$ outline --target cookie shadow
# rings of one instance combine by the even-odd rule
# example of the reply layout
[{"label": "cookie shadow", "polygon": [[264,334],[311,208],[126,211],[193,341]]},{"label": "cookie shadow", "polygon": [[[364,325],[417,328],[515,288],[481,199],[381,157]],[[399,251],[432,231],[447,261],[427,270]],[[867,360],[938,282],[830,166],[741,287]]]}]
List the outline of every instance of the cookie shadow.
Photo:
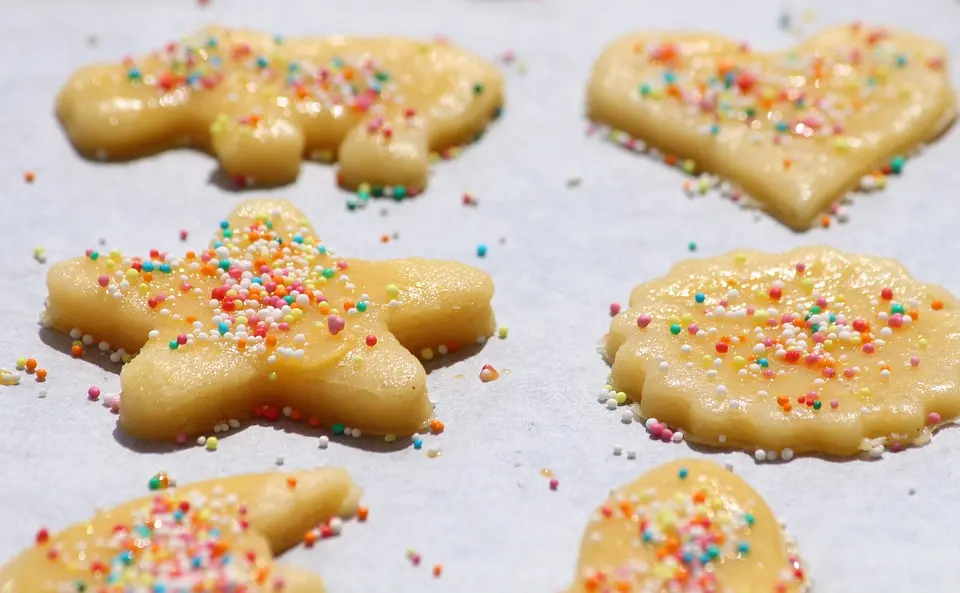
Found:
[{"label": "cookie shadow", "polygon": [[[879,461],[882,457],[874,458],[865,453],[859,455],[847,457],[817,453],[806,453],[797,455],[789,461],[781,459],[760,461],[756,459],[750,451],[743,449],[728,449],[684,441],[688,449],[702,455],[710,456],[730,453],[744,455],[751,458],[756,465],[782,465],[799,458],[813,458],[832,463],[869,462]],[[651,441],[661,441],[656,436],[648,435]]]},{"label": "cookie shadow", "polygon": [[229,193],[241,195],[285,187],[291,185],[292,183],[265,184],[261,183],[251,184],[246,183],[245,179],[229,175],[223,169],[218,166],[209,174],[207,183]]},{"label": "cookie shadow", "polygon": [[[74,340],[68,335],[47,327],[41,326],[38,332],[39,337],[42,343],[55,350],[72,356],[71,351],[72,345]],[[86,362],[93,363],[105,371],[118,375],[122,364],[112,362],[108,356],[97,350],[93,352],[86,351],[80,358]]]},{"label": "cookie shadow", "polygon": [[[206,436],[215,436],[221,441],[251,429],[270,429],[288,434],[295,434],[305,438],[318,439],[322,436],[327,436],[332,443],[373,453],[390,453],[399,451],[413,445],[412,439],[404,437],[389,443],[381,438],[363,436],[356,438],[343,435],[335,435],[332,430],[312,427],[287,420],[272,422],[255,419],[236,429],[225,433],[212,433]],[[166,454],[189,448],[200,447],[195,437],[182,444],[166,441],[155,441],[139,439],[128,434],[117,424],[112,433],[113,438],[120,446],[135,453]]]},{"label": "cookie shadow", "polygon": [[428,374],[441,369],[449,367],[479,354],[484,348],[493,338],[490,338],[482,344],[473,344],[459,348],[457,351],[453,352],[425,361],[421,359],[421,363]]}]

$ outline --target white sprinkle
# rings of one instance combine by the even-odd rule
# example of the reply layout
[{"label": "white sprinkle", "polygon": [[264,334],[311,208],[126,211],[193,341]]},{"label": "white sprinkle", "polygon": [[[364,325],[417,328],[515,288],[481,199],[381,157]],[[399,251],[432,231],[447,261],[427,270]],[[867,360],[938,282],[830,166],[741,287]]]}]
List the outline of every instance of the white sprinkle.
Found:
[{"label": "white sprinkle", "polygon": [[678,431],[674,433],[673,434],[671,438],[672,442],[677,443],[681,443],[684,439],[684,435],[682,432]]},{"label": "white sprinkle", "polygon": [[324,435],[319,438],[319,446],[321,449],[325,449],[328,447],[329,443],[329,437],[328,437]]},{"label": "white sprinkle", "polygon": [[615,410],[618,406],[617,400],[614,398],[608,398],[606,402],[606,407],[610,410]]},{"label": "white sprinkle", "polygon": [[767,460],[767,455],[765,451],[761,450],[757,450],[754,454],[755,460],[759,462],[763,462]]},{"label": "white sprinkle", "polygon": [[351,431],[351,436],[354,438],[360,438],[362,435],[360,429],[354,428]]},{"label": "white sprinkle", "polygon": [[793,459],[794,453],[792,449],[788,448],[784,448],[781,452],[780,457],[785,461],[789,461]]},{"label": "white sprinkle", "polygon": [[206,442],[206,438],[205,436],[201,436],[197,438],[196,442],[198,446],[203,446]]},{"label": "white sprinkle", "polygon": [[632,423],[634,418],[634,414],[631,408],[628,406],[623,408],[621,412],[621,420],[624,424],[628,424]]},{"label": "white sprinkle", "polygon": [[329,526],[331,530],[335,535],[339,535],[342,531],[343,525],[342,519],[338,517],[332,517],[329,522]]}]

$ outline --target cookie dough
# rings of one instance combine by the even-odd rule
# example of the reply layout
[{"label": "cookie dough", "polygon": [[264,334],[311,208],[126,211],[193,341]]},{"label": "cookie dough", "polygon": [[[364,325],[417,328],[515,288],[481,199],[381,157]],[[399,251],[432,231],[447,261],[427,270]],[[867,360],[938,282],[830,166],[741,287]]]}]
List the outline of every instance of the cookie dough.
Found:
[{"label": "cookie dough", "polygon": [[[293,473],[279,473],[221,478],[177,488],[156,491],[153,495],[118,506],[55,534],[41,528],[33,545],[0,569],[0,590],[4,593],[61,593],[69,591],[144,593],[202,591],[236,591],[320,593],[325,590],[319,577],[292,567],[275,565],[272,556],[294,547],[315,525],[333,518],[353,516],[361,493],[344,470],[326,468]],[[166,477],[156,484],[162,488]]]},{"label": "cookie dough", "polygon": [[864,450],[878,456],[885,449],[924,444],[938,427],[960,416],[960,317],[957,299],[940,287],[918,282],[895,260],[847,254],[825,247],[811,247],[778,254],[744,251],[707,259],[682,261],[664,277],[634,288],[628,309],[614,318],[606,342],[606,356],[613,364],[612,385],[638,405],[641,415],[683,430],[687,439],[698,443],[756,451],[759,459],[788,458],[799,452],[852,456]]},{"label": "cookie dough", "polygon": [[810,581],[791,537],[786,534],[763,499],[746,483],[731,472],[712,462],[688,459],[671,462],[653,469],[635,481],[613,492],[591,517],[582,541],[576,579],[569,593],[662,593],[671,592],[702,593],[799,593],[811,590]]},{"label": "cookie dough", "polygon": [[854,25],[830,28],[795,47],[779,53],[755,53],[745,44],[722,36],[703,33],[634,33],[618,39],[604,51],[595,65],[587,92],[587,108],[590,119],[626,133],[665,154],[691,172],[695,169],[715,173],[740,187],[783,223],[798,231],[811,227],[816,218],[856,186],[864,176],[883,168],[897,172],[903,167],[903,156],[940,135],[957,116],[956,96],[948,80],[945,48],[936,41],[901,32]]},{"label": "cookie dough", "polygon": [[53,265],[47,276],[49,295],[44,321],[56,329],[98,344],[101,350],[140,353],[121,369],[120,427],[137,438],[180,440],[201,434],[228,420],[251,418],[262,405],[288,406],[315,425],[342,425],[373,435],[408,435],[418,431],[431,416],[423,366],[411,352],[427,357],[484,341],[496,327],[490,303],[494,288],[488,274],[464,264],[415,258],[375,262],[339,258],[314,232],[302,212],[287,201],[253,200],[243,203],[222,223],[209,247],[177,258],[153,249],[145,258],[95,252]]},{"label": "cookie dough", "polygon": [[290,39],[257,32],[212,26],[141,58],[85,67],[73,74],[56,99],[56,113],[77,150],[87,156],[113,160],[130,159],[188,144],[215,155],[225,173],[244,179],[247,184],[272,185],[292,182],[298,175],[302,158],[340,163],[339,182],[352,190],[364,185],[412,193],[425,187],[430,154],[468,143],[480,136],[491,119],[499,114],[503,101],[503,79],[497,67],[445,41],[426,42],[392,37],[333,37]]}]

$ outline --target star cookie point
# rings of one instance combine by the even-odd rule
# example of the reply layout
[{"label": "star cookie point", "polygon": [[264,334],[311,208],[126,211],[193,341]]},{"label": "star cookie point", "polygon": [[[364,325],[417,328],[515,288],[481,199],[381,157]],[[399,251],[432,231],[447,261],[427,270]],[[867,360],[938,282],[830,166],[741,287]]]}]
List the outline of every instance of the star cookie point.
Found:
[{"label": "star cookie point", "polygon": [[350,190],[366,185],[398,195],[413,195],[425,186],[430,154],[446,151],[474,140],[499,113],[503,102],[503,77],[493,65],[449,43],[425,42],[401,38],[340,36],[290,39],[251,31],[213,26],[141,57],[82,68],[69,79],[56,99],[56,112],[74,146],[83,154],[105,160],[131,159],[186,144],[215,155],[225,173],[248,184],[271,185],[289,183],[297,177],[302,159],[340,162],[339,183]]},{"label": "star cookie point", "polygon": [[250,200],[237,207],[220,225],[208,248],[177,257],[154,250],[142,258],[91,251],[84,257],[55,264],[48,273],[47,323],[54,328],[136,357],[121,370],[120,426],[135,437],[167,439],[200,434],[227,420],[250,418],[263,405],[291,406],[313,419],[315,425],[345,424],[368,434],[410,434],[419,430],[431,414],[424,369],[412,352],[483,340],[494,332],[492,280],[485,273],[463,264],[414,258],[377,262],[342,258],[323,242],[296,207],[284,200]]},{"label": "star cookie point", "polygon": [[806,230],[846,193],[869,179],[871,188],[878,185],[872,173],[900,174],[906,157],[919,146],[938,137],[957,116],[956,96],[945,70],[946,48],[933,40],[897,31],[855,26],[830,28],[794,47],[779,53],[757,53],[743,43],[709,33],[633,33],[612,43],[597,60],[587,92],[588,116],[629,136],[628,146],[642,145],[663,153],[667,162],[680,165],[689,173],[701,171],[718,175],[761,203],[772,215],[795,230]]},{"label": "star cookie point", "polygon": [[606,356],[612,363],[612,385],[639,405],[642,415],[683,431],[688,440],[713,446],[746,449],[767,460],[802,453],[850,456],[924,444],[939,426],[960,416],[960,387],[956,376],[960,360],[960,316],[957,299],[942,288],[917,281],[898,263],[888,259],[846,254],[826,247],[811,247],[778,254],[742,251],[707,259],[682,261],[666,277],[638,286],[631,295],[630,308],[614,318],[606,342]]}]

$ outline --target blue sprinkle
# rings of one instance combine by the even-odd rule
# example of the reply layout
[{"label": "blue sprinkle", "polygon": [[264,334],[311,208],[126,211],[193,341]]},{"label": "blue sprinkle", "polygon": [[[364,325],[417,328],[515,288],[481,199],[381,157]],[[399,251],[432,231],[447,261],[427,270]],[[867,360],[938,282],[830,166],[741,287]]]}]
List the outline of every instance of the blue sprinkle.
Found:
[{"label": "blue sprinkle", "polygon": [[218,331],[219,331],[221,335],[227,333],[230,329],[230,325],[226,322],[220,322],[218,326]]},{"label": "blue sprinkle", "polygon": [[477,256],[480,257],[485,257],[487,253],[487,246],[484,244],[480,244],[477,248]]},{"label": "blue sprinkle", "polygon": [[698,303],[703,303],[705,300],[705,295],[702,293],[696,293],[695,296],[695,301]]},{"label": "blue sprinkle", "polygon": [[422,448],[423,443],[422,439],[418,438],[417,438],[413,441],[414,445],[414,448],[418,450]]},{"label": "blue sprinkle", "polygon": [[681,468],[678,473],[678,475],[681,480],[686,479],[689,474],[688,470],[685,468]]},{"label": "blue sprinkle", "polygon": [[229,228],[229,221],[225,220],[224,220],[220,222],[220,225],[221,229],[225,229],[224,230]]}]

